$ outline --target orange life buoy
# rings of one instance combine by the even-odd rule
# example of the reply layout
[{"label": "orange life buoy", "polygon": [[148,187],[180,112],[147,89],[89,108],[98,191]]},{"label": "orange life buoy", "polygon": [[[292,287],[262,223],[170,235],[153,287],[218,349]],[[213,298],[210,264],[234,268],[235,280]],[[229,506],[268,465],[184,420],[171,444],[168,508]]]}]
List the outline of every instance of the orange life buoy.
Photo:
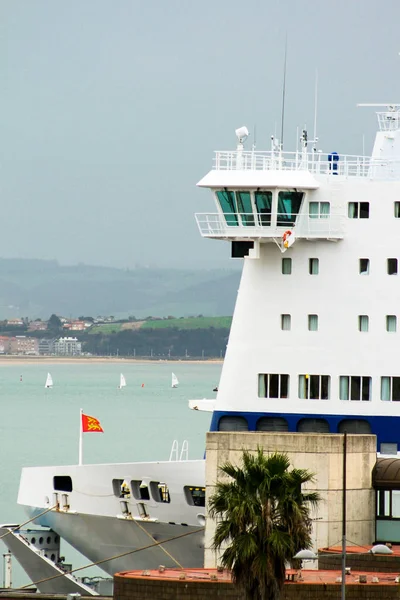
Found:
[{"label": "orange life buoy", "polygon": [[290,230],[286,230],[288,231],[285,231],[282,237],[284,243],[285,242],[286,242],[289,236],[293,234],[292,233]]}]

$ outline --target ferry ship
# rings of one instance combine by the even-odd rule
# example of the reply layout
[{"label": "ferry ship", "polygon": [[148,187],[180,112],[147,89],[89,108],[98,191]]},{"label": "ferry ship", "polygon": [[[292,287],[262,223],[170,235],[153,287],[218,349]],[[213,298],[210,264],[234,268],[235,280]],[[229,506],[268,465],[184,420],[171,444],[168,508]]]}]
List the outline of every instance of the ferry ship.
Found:
[{"label": "ferry ship", "polygon": [[[287,153],[274,138],[269,151],[247,150],[245,144],[248,132],[245,126],[237,130],[237,150],[216,152],[212,169],[197,185],[212,191],[216,212],[195,215],[202,237],[229,241],[233,258],[243,258],[243,271],[226,354],[216,400],[190,401],[191,408],[212,411],[211,431],[273,431],[339,433],[375,433],[380,454],[397,457],[400,447],[400,373],[397,354],[398,349],[400,192],[400,105],[382,105],[377,112],[379,125],[371,157],[343,155],[336,147],[326,154],[319,152],[303,130],[299,150]],[[202,565],[205,512],[205,461],[175,460],[164,462],[24,468],[22,472],[18,499],[39,526],[50,528],[92,561],[108,560],[100,565],[107,573],[162,565],[192,567]],[[24,543],[15,529],[6,544],[12,549]],[[46,554],[45,542],[28,543]],[[34,578],[39,573],[25,563],[26,571]]]}]

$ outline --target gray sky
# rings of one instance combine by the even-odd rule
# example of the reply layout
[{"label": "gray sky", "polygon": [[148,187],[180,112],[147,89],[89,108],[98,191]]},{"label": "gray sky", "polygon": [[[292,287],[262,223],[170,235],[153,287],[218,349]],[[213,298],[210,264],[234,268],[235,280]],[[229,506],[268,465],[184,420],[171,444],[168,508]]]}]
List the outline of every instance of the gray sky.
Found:
[{"label": "gray sky", "polygon": [[355,108],[357,102],[400,102],[400,0],[213,0],[0,0],[1,86],[0,107],[0,164],[1,214],[0,257],[55,258],[65,264],[80,262],[121,267],[144,265],[198,267],[229,266],[229,244],[200,239],[193,212],[214,211],[209,191],[196,189],[195,184],[210,168],[213,150],[235,148],[234,128],[257,125],[257,149],[269,149],[269,137],[280,125],[283,56],[286,32],[288,47],[285,148],[295,150],[296,128],[307,123],[312,133],[315,72],[318,68],[319,90],[318,133],[322,150],[362,154],[362,134],[369,152],[375,131],[374,110]]}]

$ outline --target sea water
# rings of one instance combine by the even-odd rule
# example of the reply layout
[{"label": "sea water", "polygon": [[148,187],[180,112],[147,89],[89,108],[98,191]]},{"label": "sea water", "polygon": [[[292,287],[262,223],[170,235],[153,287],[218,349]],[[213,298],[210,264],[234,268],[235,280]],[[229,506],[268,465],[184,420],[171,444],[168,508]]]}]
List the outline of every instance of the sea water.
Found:
[{"label": "sea water", "polygon": [[[80,420],[80,409],[99,420],[105,433],[84,433],[83,462],[87,464],[101,463],[169,460],[173,440],[178,440],[180,449],[184,440],[189,441],[189,459],[203,458],[206,434],[211,414],[188,410],[188,399],[215,398],[212,390],[219,382],[221,367],[219,363],[158,362],[144,363],[133,361],[69,363],[56,362],[22,361],[17,364],[0,363],[0,400],[2,417],[0,421],[1,458],[0,463],[0,523],[21,523],[27,519],[24,509],[16,504],[21,468],[25,466],[68,465],[77,464]],[[48,371],[52,376],[54,384],[53,389],[44,389]],[[171,386],[172,371],[178,376],[179,387],[174,390]],[[128,383],[124,389],[118,389],[121,372]],[[74,566],[87,563],[86,559],[74,558]],[[14,585],[23,584],[21,576],[17,574]]]}]

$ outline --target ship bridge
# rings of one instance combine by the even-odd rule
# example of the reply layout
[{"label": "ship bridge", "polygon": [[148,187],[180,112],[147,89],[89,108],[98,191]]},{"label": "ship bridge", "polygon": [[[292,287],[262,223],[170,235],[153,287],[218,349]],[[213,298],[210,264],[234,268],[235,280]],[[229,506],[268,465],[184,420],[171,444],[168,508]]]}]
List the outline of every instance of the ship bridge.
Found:
[{"label": "ship bridge", "polygon": [[[212,190],[217,210],[213,213],[197,213],[196,218],[201,236],[232,241],[257,240],[261,242],[278,241],[289,230],[298,239],[338,241],[344,237],[346,219],[348,215],[343,204],[332,203],[330,191],[347,181],[400,181],[400,116],[397,110],[378,113],[378,130],[372,156],[343,155],[336,152],[325,154],[313,148],[310,152],[307,132],[303,130],[302,150],[294,152],[284,152],[273,143],[270,151],[244,151],[243,142],[246,136],[239,138],[237,149],[233,151],[216,151],[212,169],[197,185]],[[247,131],[245,127],[238,132]]]}]

